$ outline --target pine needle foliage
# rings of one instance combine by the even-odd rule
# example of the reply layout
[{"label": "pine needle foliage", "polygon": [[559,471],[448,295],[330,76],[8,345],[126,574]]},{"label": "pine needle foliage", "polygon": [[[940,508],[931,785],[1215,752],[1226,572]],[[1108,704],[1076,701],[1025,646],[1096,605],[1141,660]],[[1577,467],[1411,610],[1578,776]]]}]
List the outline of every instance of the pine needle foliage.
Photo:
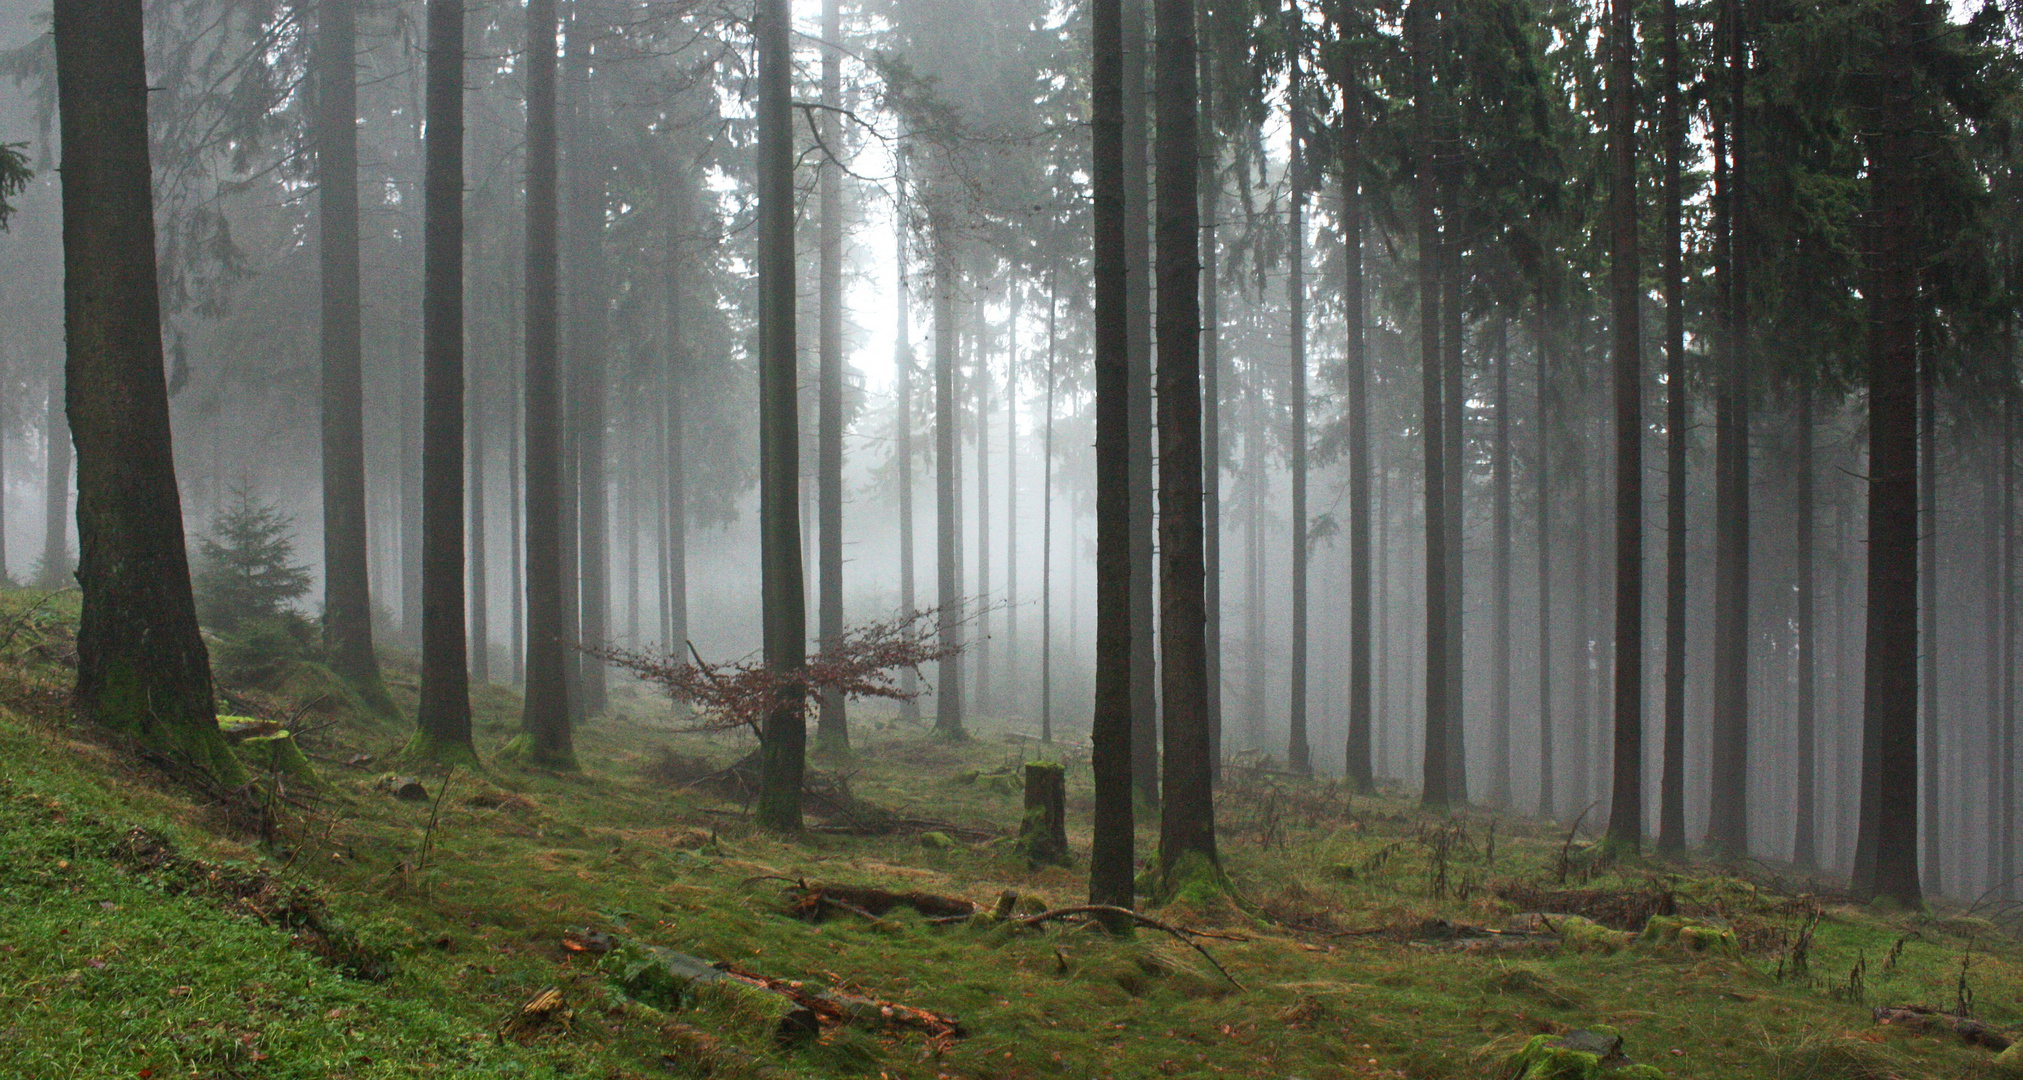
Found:
[{"label": "pine needle foliage", "polygon": [[250,481],[235,483],[206,536],[201,538],[193,580],[200,623],[219,633],[230,633],[249,621],[282,617],[310,590],[312,579],[307,567],[294,562],[293,518],[262,500]]}]

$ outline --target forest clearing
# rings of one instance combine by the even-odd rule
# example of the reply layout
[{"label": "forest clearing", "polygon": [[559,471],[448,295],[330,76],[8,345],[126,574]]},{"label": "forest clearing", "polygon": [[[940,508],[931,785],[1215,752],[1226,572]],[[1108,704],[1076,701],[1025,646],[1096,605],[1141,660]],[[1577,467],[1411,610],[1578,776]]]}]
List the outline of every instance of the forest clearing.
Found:
[{"label": "forest clearing", "polygon": [[[1218,791],[1228,895],[1145,908],[1188,940],[1145,928],[1124,937],[1062,919],[1023,929],[989,914],[1003,892],[1017,895],[1013,918],[1082,901],[1090,788],[1084,748],[1040,745],[1022,723],[978,720],[970,741],[948,744],[924,727],[867,718],[854,757],[818,764],[814,790],[848,789],[855,816],[811,797],[810,831],[786,838],[757,829],[733,790],[693,781],[741,752],[720,737],[682,736],[665,704],[625,686],[609,717],[581,730],[579,775],[500,764],[416,775],[427,796],[406,801],[381,780],[406,734],[322,699],[313,665],[225,697],[297,717],[322,788],[292,788],[267,825],[229,820],[64,718],[68,604],[0,593],[0,757],[10,764],[0,792],[0,1072],[17,1077],[388,1077],[421,1075],[639,1077],[1515,1077],[1507,1060],[1535,1035],[1613,1030],[1630,1058],[1669,1077],[1846,1080],[2000,1077],[1995,1051],[1953,1031],[1956,1010],[2006,1039],[2023,1027],[2023,948],[1987,912],[1875,910],[1760,861],[1725,875],[1697,862],[1610,860],[1587,832],[1475,811],[1433,816],[1397,793],[1352,797],[1340,783],[1229,768]],[[651,946],[733,966],[742,972],[911,1007],[960,1024],[954,1032],[860,1017],[781,1044],[769,1019],[720,1000],[649,1005],[623,990],[627,951]],[[1016,768],[1038,758],[1067,765],[1071,866],[1033,867],[1012,842],[1022,810]],[[846,899],[808,919],[808,895],[830,884],[973,901],[982,915],[939,923],[902,905],[875,915]],[[501,745],[516,727],[514,695],[490,686],[475,695],[480,746]],[[1652,912],[1667,909],[1720,930],[1695,943],[1634,941]],[[516,1019],[551,988],[560,1003],[532,1024]],[[1937,1009],[1937,1018],[1875,1019],[1896,1005]],[[390,665],[389,684],[410,705],[412,673]]]}]

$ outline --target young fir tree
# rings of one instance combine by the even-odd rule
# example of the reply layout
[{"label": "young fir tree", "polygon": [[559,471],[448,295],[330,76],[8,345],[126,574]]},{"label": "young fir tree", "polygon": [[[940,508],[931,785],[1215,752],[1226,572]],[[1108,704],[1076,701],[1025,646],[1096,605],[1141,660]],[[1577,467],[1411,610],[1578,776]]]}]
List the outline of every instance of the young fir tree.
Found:
[{"label": "young fir tree", "polygon": [[234,485],[206,535],[199,540],[194,586],[199,622],[218,633],[229,634],[254,621],[280,618],[293,612],[293,604],[308,593],[313,579],[307,567],[294,563],[293,520],[276,507],[261,501],[253,484],[244,480]]}]

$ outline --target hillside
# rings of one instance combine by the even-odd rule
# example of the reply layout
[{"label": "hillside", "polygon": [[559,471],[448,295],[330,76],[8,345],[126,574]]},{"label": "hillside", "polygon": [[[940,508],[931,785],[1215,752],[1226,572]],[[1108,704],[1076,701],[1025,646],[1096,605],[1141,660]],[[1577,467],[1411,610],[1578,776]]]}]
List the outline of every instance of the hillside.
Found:
[{"label": "hillside", "polygon": [[[231,701],[291,717],[326,785],[272,800],[267,822],[225,819],[64,719],[65,599],[13,591],[0,597],[0,1075],[30,1077],[757,1076],[800,1077],[1505,1077],[1508,1057],[1535,1034],[1612,1028],[1630,1058],[1670,1077],[1901,1078],[1997,1076],[1993,1052],[1921,1023],[1875,1024],[1872,1009],[1902,1004],[1969,1013],[1998,1033],[2023,1025],[2023,952],[1991,923],[1953,911],[1880,913],[1754,864],[1745,878],[1652,861],[1614,863],[1566,826],[1469,813],[1434,819],[1399,795],[1352,799],[1330,784],[1232,768],[1219,799],[1222,850],[1236,893],[1147,911],[1188,940],[1150,928],[1119,938],[1066,917],[1019,927],[1017,916],[1081,902],[1086,866],[1031,868],[1008,840],[1021,814],[1015,767],[1043,756],[1067,763],[1070,846],[1086,859],[1089,773],[1077,748],[1038,746],[1014,723],[983,723],[960,745],[858,711],[853,759],[820,763],[819,830],[787,840],[747,824],[727,766],[748,747],[681,733],[669,709],[635,692],[578,734],[583,773],[556,777],[493,763],[485,774],[419,775],[428,798],[404,801],[385,780],[404,734],[351,711],[300,662]],[[862,1003],[855,1020],[783,1046],[747,994],[706,994],[684,1007],[640,978],[656,946]],[[1014,917],[946,921],[825,884],[994,904],[1012,892]],[[512,733],[516,700],[494,687],[480,694],[480,745],[488,754]],[[1690,917],[1677,942],[1628,942],[1656,910]]]}]

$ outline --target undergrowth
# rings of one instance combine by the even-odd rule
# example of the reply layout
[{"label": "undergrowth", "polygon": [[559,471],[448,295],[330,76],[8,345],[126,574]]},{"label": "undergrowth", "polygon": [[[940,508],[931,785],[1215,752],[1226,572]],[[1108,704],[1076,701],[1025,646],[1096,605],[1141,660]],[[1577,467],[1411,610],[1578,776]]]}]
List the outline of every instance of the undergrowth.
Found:
[{"label": "undergrowth", "polygon": [[[879,813],[878,836],[816,831],[788,840],[754,830],[733,786],[690,783],[738,761],[749,741],[677,735],[674,715],[635,687],[619,687],[613,713],[579,732],[580,776],[516,770],[493,757],[516,727],[517,698],[494,686],[476,694],[482,770],[421,776],[428,799],[403,802],[382,782],[406,734],[324,701],[302,742],[329,784],[318,800],[286,809],[264,839],[246,835],[63,718],[65,613],[39,597],[0,593],[0,1071],[10,1077],[710,1076],[973,1078],[1194,1076],[1504,1078],[1506,1057],[1533,1035],[1605,1026],[1622,1033],[1628,1055],[1673,1077],[1835,1080],[1992,1076],[1991,1053],[1944,1034],[1873,1025],[1871,1007],[1904,1003],[1958,1009],[2005,1030],[2023,1022],[2016,944],[1990,924],[1931,913],[1875,913],[1818,886],[1746,879],[1690,864],[1611,860],[1561,826],[1468,813],[1429,818],[1398,794],[1367,797],[1258,768],[1228,770],[1219,803],[1226,890],[1200,890],[1147,913],[1190,931],[1242,990],[1186,945],[1149,930],[1124,939],[1062,919],[1024,930],[988,920],[938,925],[904,906],[871,918],[835,911],[812,923],[787,910],[799,883],[825,882],[963,897],[989,909],[1008,890],[1022,913],[1079,903],[1084,898],[1090,800],[1086,747],[1036,744],[1006,724],[982,723],[959,745],[859,710],[853,757],[823,763],[826,781]],[[665,1012],[624,998],[597,962],[612,942],[659,946],[763,974],[954,1016],[965,1033],[952,1039],[852,1025],[789,1048],[710,1010]],[[1073,867],[1031,866],[1013,842],[1022,807],[1011,768],[1040,756],[1065,764]],[[1653,912],[1720,920],[1735,932],[1733,954],[1621,944]],[[1584,915],[1599,931],[1562,947],[1554,925]],[[390,655],[388,687],[411,709],[411,673]],[[275,710],[304,705],[270,689]]]}]

